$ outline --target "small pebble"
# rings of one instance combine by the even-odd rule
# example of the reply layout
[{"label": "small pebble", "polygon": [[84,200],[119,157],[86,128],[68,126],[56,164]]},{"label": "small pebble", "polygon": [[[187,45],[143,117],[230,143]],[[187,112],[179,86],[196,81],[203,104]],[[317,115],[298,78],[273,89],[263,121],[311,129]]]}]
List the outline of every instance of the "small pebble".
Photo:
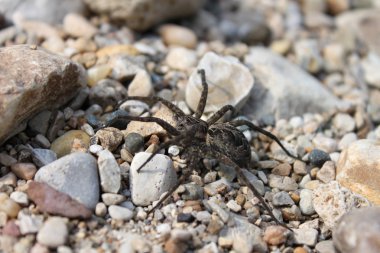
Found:
[{"label": "small pebble", "polygon": [[95,214],[100,217],[104,217],[107,213],[107,208],[105,204],[101,202],[97,204],[95,208]]},{"label": "small pebble", "polygon": [[299,204],[301,212],[306,215],[311,215],[315,213],[315,211],[313,205],[313,193],[311,190],[307,189],[303,189],[300,193],[300,200]]},{"label": "small pebble", "polygon": [[66,243],[68,235],[68,230],[65,219],[64,218],[56,217],[49,217],[47,221],[43,224],[42,228],[39,231],[37,235],[37,241],[43,245],[48,246],[46,247],[56,248]]},{"label": "small pebble", "polygon": [[119,220],[128,221],[134,217],[134,212],[126,208],[119,206],[115,205],[111,205],[108,209],[109,214],[113,220],[114,219]]},{"label": "small pebble", "polygon": [[315,246],[317,241],[318,233],[319,232],[315,229],[312,228],[308,229],[294,229],[294,235],[295,243],[298,244],[304,244],[310,246]]},{"label": "small pebble", "polygon": [[123,147],[127,149],[126,150],[132,154],[134,154],[142,149],[144,144],[144,138],[140,134],[131,132],[127,135],[124,140],[124,144]]},{"label": "small pebble", "polygon": [[27,206],[29,203],[28,197],[26,193],[18,191],[15,191],[11,193],[10,198],[11,199],[22,206]]},{"label": "small pebble", "polygon": [[96,133],[96,137],[97,136],[103,148],[108,150],[112,152],[113,151],[117,149],[117,148],[121,143],[123,139],[123,135],[121,131],[119,129],[112,127],[109,127],[98,130]]},{"label": "small pebble", "polygon": [[0,211],[6,213],[9,217],[13,218],[17,217],[17,215],[21,208],[14,200],[10,199],[6,193],[0,193]]},{"label": "small pebble", "polygon": [[309,157],[311,164],[316,166],[318,167],[322,167],[325,162],[331,160],[329,154],[321,150],[317,149],[313,149],[310,154]]},{"label": "small pebble", "polygon": [[290,206],[294,205],[294,202],[290,196],[287,192],[282,191],[273,195],[273,197],[272,201],[274,206]]},{"label": "small pebble", "polygon": [[183,222],[190,223],[194,221],[195,219],[195,217],[190,213],[182,213],[178,214],[177,218],[177,222]]},{"label": "small pebble", "polygon": [[270,226],[266,228],[263,238],[265,242],[271,245],[279,245],[283,244],[286,240],[287,236],[286,237],[287,232],[286,228],[285,228],[281,226]]},{"label": "small pebble", "polygon": [[241,206],[237,204],[235,200],[229,200],[226,205],[229,209],[235,212],[237,212],[241,211],[242,207]]},{"label": "small pebble", "polygon": [[118,194],[110,193],[103,193],[101,196],[104,204],[108,206],[120,204],[122,202],[126,199],[126,197],[122,195]]}]

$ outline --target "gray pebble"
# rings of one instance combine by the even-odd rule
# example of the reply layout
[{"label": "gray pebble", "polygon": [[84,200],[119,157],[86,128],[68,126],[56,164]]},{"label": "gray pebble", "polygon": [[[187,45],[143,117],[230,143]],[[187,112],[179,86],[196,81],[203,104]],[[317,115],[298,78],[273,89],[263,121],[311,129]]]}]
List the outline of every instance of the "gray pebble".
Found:
[{"label": "gray pebble", "polygon": [[124,196],[119,194],[109,193],[103,193],[101,196],[102,199],[104,204],[108,206],[115,205],[116,205],[124,201],[127,198]]},{"label": "gray pebble", "polygon": [[182,197],[183,200],[193,200],[202,199],[203,197],[203,189],[200,185],[193,183],[190,183],[183,185],[185,189],[185,190],[181,197]]},{"label": "gray pebble", "polygon": [[115,205],[111,205],[108,209],[109,214],[111,217],[113,219],[127,221],[133,218],[134,216],[134,212],[128,209],[120,206]]},{"label": "gray pebble", "polygon": [[108,193],[116,193],[120,190],[121,184],[121,175],[119,166],[115,158],[111,152],[107,150],[103,150],[98,153],[98,165],[100,181],[101,189],[102,187],[103,192]]},{"label": "gray pebble", "polygon": [[322,167],[325,162],[331,160],[329,154],[321,150],[317,149],[313,149],[310,153],[309,157],[311,164],[312,164],[318,167]]},{"label": "gray pebble", "polygon": [[57,190],[67,194],[78,201],[83,204],[88,208],[93,209],[98,202],[99,196],[99,186],[97,165],[94,157],[88,154],[80,152],[76,152],[65,156],[39,169],[35,176],[35,180],[39,182],[45,182]]},{"label": "gray pebble", "polygon": [[292,200],[290,196],[287,192],[281,191],[282,192],[274,193],[272,201],[273,205],[278,206],[290,206],[294,205],[294,201]]},{"label": "gray pebble", "polygon": [[107,208],[105,204],[101,202],[100,202],[96,204],[95,210],[95,214],[100,217],[104,217],[107,213]]},{"label": "gray pebble", "polygon": [[16,159],[9,155],[5,153],[0,153],[0,164],[1,164],[8,167],[12,165],[17,163],[17,159]]},{"label": "gray pebble", "polygon": [[38,167],[42,167],[51,163],[57,160],[57,156],[55,152],[49,149],[43,149],[35,148],[37,149],[32,149],[32,157],[33,161]]},{"label": "gray pebble", "polygon": [[311,215],[315,213],[314,207],[313,204],[313,193],[311,190],[307,189],[303,189],[300,193],[300,200],[299,205],[302,213],[306,215]]},{"label": "gray pebble", "polygon": [[144,145],[144,137],[137,133],[129,133],[125,138],[123,147],[127,149],[131,154],[134,154],[142,149]]},{"label": "gray pebble", "polygon": [[44,135],[46,135],[49,125],[49,120],[51,116],[51,112],[47,110],[45,110],[39,113],[31,119],[29,120],[28,125],[31,130],[41,134]]},{"label": "gray pebble", "polygon": [[43,148],[50,148],[51,144],[49,140],[43,135],[42,134],[38,134],[37,136],[36,134],[35,141]]},{"label": "gray pebble", "polygon": [[168,148],[168,153],[173,156],[175,156],[179,155],[180,151],[179,147],[175,145],[173,145]]},{"label": "gray pebble", "polygon": [[316,244],[315,249],[317,252],[318,253],[336,253],[336,251],[332,240],[327,240],[325,241],[321,241]]},{"label": "gray pebble", "polygon": [[95,133],[95,132],[92,126],[87,123],[86,123],[81,126],[81,130],[85,131],[89,136],[93,136]]},{"label": "gray pebble", "polygon": [[293,178],[280,176],[278,175],[270,174],[269,177],[269,186],[273,188],[278,188],[279,190],[288,191],[293,191],[297,189],[298,188],[298,184],[297,183]]},{"label": "gray pebble", "polygon": [[294,239],[296,244],[304,244],[310,246],[315,246],[316,242],[317,242],[318,232],[316,229],[311,228],[309,229],[294,229]]}]

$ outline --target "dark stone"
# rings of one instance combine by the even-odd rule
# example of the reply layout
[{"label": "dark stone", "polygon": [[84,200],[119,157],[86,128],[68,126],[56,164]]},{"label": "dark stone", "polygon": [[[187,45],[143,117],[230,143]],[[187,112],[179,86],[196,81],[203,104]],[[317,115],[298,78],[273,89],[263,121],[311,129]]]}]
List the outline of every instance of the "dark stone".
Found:
[{"label": "dark stone", "polygon": [[134,154],[142,149],[144,144],[144,137],[137,133],[131,133],[126,136],[124,146],[131,154]]},{"label": "dark stone", "polygon": [[310,154],[309,157],[311,164],[318,167],[322,167],[325,162],[331,160],[329,154],[321,150],[317,149],[313,149]]},{"label": "dark stone", "polygon": [[183,222],[190,223],[194,221],[195,219],[195,217],[190,213],[182,213],[178,214],[177,218],[177,222]]}]

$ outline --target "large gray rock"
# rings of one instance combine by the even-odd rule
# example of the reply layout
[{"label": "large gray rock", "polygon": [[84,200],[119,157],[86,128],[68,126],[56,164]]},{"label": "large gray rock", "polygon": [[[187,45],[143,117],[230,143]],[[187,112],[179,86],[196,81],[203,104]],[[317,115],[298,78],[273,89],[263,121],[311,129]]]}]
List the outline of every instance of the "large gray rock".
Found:
[{"label": "large gray rock", "polygon": [[65,156],[39,169],[35,176],[35,181],[46,183],[55,189],[68,195],[86,206],[87,208],[94,209],[99,199],[99,183],[96,159],[92,156],[85,153],[77,152]]},{"label": "large gray rock", "polygon": [[259,119],[268,115],[274,115],[276,119],[287,118],[297,115],[301,115],[307,112],[312,113],[319,113],[327,111],[331,111],[338,107],[344,107],[348,105],[341,101],[331,93],[316,79],[297,66],[288,61],[282,57],[262,47],[253,47],[250,52],[245,58],[245,64],[250,67],[256,83],[252,90],[248,101],[243,109],[244,114],[251,118]]},{"label": "large gray rock", "polygon": [[86,75],[83,67],[78,64],[63,57],[55,55],[43,50],[24,45],[0,48],[0,133],[0,144],[16,133],[23,130],[26,125],[27,120],[46,108],[52,109],[59,107],[71,99],[81,87],[86,85]]},{"label": "large gray rock", "polygon": [[0,12],[3,12],[8,20],[14,20],[20,18],[33,20],[37,20],[52,24],[58,24],[62,23],[64,16],[70,12],[83,13],[85,12],[85,5],[82,1],[74,0],[0,0]]},{"label": "large gray rock", "polygon": [[85,0],[85,2],[91,10],[99,14],[105,14],[113,19],[126,22],[127,26],[133,29],[140,30],[145,30],[165,20],[190,16],[196,12],[201,7],[203,0],[195,0],[191,1],[183,0],[170,1],[164,0]]},{"label": "large gray rock", "polygon": [[340,252],[351,253],[358,253],[362,252],[371,253],[380,252],[380,222],[379,218],[380,214],[380,207],[370,207],[354,210],[344,215],[337,225],[333,232],[333,241],[335,246]]}]

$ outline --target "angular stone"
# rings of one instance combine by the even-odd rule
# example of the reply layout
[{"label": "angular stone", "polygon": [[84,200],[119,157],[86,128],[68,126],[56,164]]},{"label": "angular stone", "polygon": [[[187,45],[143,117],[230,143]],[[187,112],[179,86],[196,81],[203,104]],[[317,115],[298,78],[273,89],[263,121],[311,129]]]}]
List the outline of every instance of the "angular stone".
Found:
[{"label": "angular stone", "polygon": [[377,205],[380,205],[380,191],[379,187],[380,183],[380,166],[379,162],[380,156],[380,141],[364,139],[353,142],[353,143],[341,153],[336,169],[337,173],[336,179],[343,186],[357,193],[362,195]]},{"label": "angular stone", "polygon": [[37,241],[40,243],[49,247],[55,248],[59,246],[64,245],[67,239],[68,235],[68,228],[65,219],[58,217],[50,217],[44,224],[39,232],[38,231],[37,237]]},{"label": "angular stone", "polygon": [[[63,57],[55,55],[40,49],[25,45],[20,45],[16,46],[6,47],[0,49],[0,69],[7,70],[0,72],[0,109],[0,118],[2,118],[0,125],[0,144],[14,134],[24,129],[28,119],[44,109],[48,109],[56,108],[69,101],[75,95],[79,88],[86,85],[85,73],[83,67]],[[18,66],[10,68],[8,66]]]},{"label": "angular stone", "polygon": [[65,193],[74,199],[83,204],[88,208],[91,209],[95,208],[99,198],[99,185],[96,161],[94,157],[86,153],[76,152],[63,157],[39,169],[35,176],[35,181],[46,183],[58,191]]},{"label": "angular stone", "polygon": [[[196,69],[205,69],[206,79],[208,83],[208,97],[205,109],[205,113],[211,113],[216,111],[225,105],[229,104],[234,106],[237,111],[244,105],[254,84],[254,80],[248,69],[236,59],[223,57],[211,52],[208,52],[203,56]],[[188,83],[186,86],[186,101],[190,108],[195,111],[197,107],[202,91],[203,90],[199,73],[195,70],[191,75]]]},{"label": "angular stone", "polygon": [[315,246],[316,242],[317,242],[318,232],[316,229],[310,228],[308,229],[295,229],[294,231],[294,235],[295,243],[298,244],[304,244],[310,246]]},{"label": "angular stone", "polygon": [[72,198],[68,195],[64,193],[58,191],[53,188],[45,183],[33,182],[29,182],[27,193],[29,198],[35,203],[40,211],[55,215],[59,215],[64,217],[73,218],[91,218],[92,212],[79,202]]},{"label": "angular stone", "polygon": [[346,188],[340,187],[337,181],[332,181],[327,184],[321,184],[318,188],[314,190],[313,195],[313,206],[316,212],[323,221],[325,225],[329,230],[335,227],[338,221],[344,214],[358,206],[369,206],[369,201],[359,195],[354,194]]}]

